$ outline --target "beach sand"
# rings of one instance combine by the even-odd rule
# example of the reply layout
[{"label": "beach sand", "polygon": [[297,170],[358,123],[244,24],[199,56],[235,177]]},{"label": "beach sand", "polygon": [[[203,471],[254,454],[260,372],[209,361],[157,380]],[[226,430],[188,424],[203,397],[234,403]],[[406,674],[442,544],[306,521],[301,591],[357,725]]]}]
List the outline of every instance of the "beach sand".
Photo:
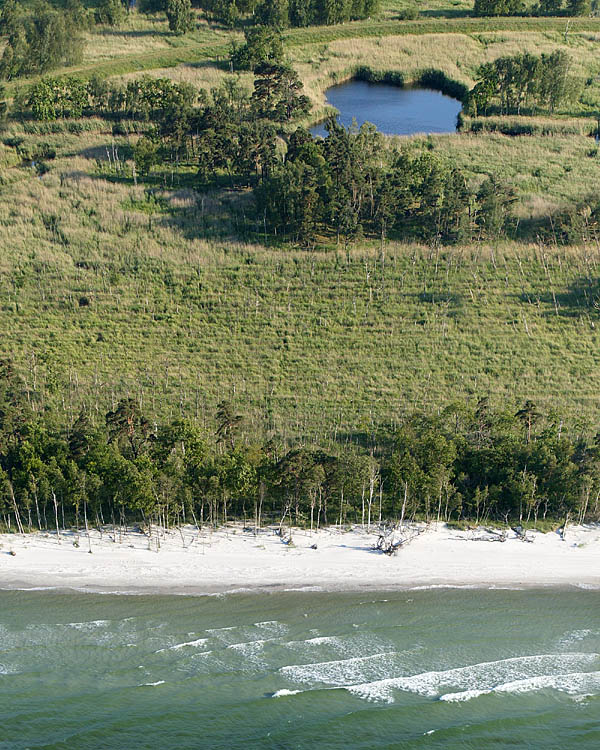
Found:
[{"label": "beach sand", "polygon": [[55,533],[9,534],[0,535],[0,588],[71,588],[93,592],[198,594],[253,590],[366,590],[447,586],[512,587],[575,586],[600,589],[600,525],[568,527],[564,541],[559,532],[528,532],[531,543],[523,542],[510,530],[505,542],[489,541],[494,535],[483,529],[458,531],[441,524],[413,526],[410,533],[422,532],[391,557],[373,549],[379,533],[357,527],[344,532],[332,527],[314,532],[292,529],[293,544],[284,544],[272,526],[255,534],[234,523],[226,529],[197,531],[193,526],[171,531],[159,538],[132,531],[125,533],[91,530],[89,540],[85,533],[65,532],[59,541]]}]

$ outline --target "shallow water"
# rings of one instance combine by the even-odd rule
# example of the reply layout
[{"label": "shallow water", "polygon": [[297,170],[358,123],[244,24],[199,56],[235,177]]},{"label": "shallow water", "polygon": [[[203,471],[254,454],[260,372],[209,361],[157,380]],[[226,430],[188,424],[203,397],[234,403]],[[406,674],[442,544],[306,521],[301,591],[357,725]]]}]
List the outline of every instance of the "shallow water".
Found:
[{"label": "shallow water", "polygon": [[[404,88],[383,84],[372,84],[354,80],[327,89],[326,96],[327,102],[339,111],[338,121],[346,127],[350,127],[355,117],[358,127],[365,122],[373,123],[382,133],[389,135],[408,135],[418,133],[443,133],[456,132],[457,116],[462,107],[461,102],[431,89]],[[311,134],[326,137],[327,133],[322,123],[311,128]]]},{"label": "shallow water", "polygon": [[515,748],[598,748],[600,740],[600,592],[572,590],[509,591],[505,590],[438,589],[370,594],[299,592],[192,597],[90,595],[81,593],[0,591],[0,748],[92,749],[283,748]]}]

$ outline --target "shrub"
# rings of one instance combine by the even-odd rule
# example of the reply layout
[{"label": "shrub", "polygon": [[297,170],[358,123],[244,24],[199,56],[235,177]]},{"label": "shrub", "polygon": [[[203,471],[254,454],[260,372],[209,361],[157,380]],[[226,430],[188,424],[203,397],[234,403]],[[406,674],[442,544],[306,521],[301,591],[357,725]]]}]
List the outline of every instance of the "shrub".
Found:
[{"label": "shrub", "polygon": [[420,15],[419,11],[416,7],[412,6],[403,9],[399,11],[398,16],[398,20],[416,20]]},{"label": "shrub", "polygon": [[121,0],[102,0],[95,12],[95,17],[96,23],[107,25],[113,27],[120,26],[123,22],[125,18],[126,12]]}]

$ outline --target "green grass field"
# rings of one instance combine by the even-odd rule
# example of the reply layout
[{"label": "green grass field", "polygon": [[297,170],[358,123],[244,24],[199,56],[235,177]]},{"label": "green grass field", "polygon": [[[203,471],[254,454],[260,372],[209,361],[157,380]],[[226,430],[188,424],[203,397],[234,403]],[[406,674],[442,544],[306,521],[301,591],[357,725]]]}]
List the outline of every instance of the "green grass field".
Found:
[{"label": "green grass field", "polygon": [[[586,82],[580,98],[555,117],[528,118],[547,125],[550,135],[459,134],[429,138],[431,148],[454,159],[475,180],[492,171],[511,183],[519,194],[514,240],[446,249],[362,240],[348,252],[327,243],[315,252],[240,240],[247,195],[240,191],[196,192],[192,175],[166,175],[160,201],[147,202],[143,187],[110,175],[108,155],[114,144],[110,123],[93,119],[80,125],[4,122],[2,138],[19,134],[26,142],[51,144],[59,153],[42,178],[7,146],[0,146],[0,355],[14,357],[38,408],[56,407],[66,422],[75,419],[83,402],[101,417],[123,395],[135,396],[153,416],[185,414],[209,421],[219,400],[229,397],[248,417],[247,430],[319,441],[361,434],[414,408],[434,410],[489,394],[494,404],[514,409],[527,398],[569,420],[574,430],[593,431],[600,416],[596,379],[600,363],[599,272],[600,247],[546,247],[534,239],[537,220],[600,189],[600,158],[590,133],[600,106],[598,44],[600,19],[574,19],[565,37],[565,19],[473,19],[465,17],[466,3],[430,2],[417,22],[394,20],[404,3],[385,4],[381,18],[334,27],[289,30],[285,37],[286,50],[315,105],[314,117],[323,113],[324,90],[333,81],[349,77],[357,64],[403,72],[408,80],[430,66],[470,86],[480,63],[521,50],[544,52],[563,47],[572,55],[574,72]],[[187,80],[200,87],[216,86],[227,73],[222,61],[234,33],[202,23],[197,31],[180,39],[168,34],[164,20],[133,17],[122,31],[89,33],[84,61],[75,71],[84,75],[129,76],[142,72]],[[116,142],[124,154],[127,138]]]}]

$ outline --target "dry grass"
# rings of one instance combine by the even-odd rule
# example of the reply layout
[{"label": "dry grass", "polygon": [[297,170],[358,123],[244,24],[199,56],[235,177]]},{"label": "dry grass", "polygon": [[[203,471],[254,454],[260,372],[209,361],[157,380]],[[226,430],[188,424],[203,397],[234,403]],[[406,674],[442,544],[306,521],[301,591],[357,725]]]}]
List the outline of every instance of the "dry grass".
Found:
[{"label": "dry grass", "polygon": [[[579,201],[588,196],[600,194],[600,158],[595,152],[593,139],[585,136],[508,136],[494,133],[484,135],[462,134],[443,135],[431,138],[415,137],[409,140],[417,144],[425,143],[455,163],[474,178],[480,178],[485,174],[492,174],[509,183],[516,189],[519,199],[514,212],[520,219],[537,218],[548,214],[540,213],[541,207],[551,208]],[[391,141],[400,148],[406,142],[405,138],[396,138]]]},{"label": "dry grass", "polygon": [[162,50],[195,46],[199,44],[214,44],[220,42],[226,43],[230,37],[229,32],[208,26],[196,10],[197,28],[183,36],[175,35],[169,30],[167,20],[163,15],[151,16],[135,13],[128,15],[123,25],[119,28],[99,27],[85,35],[84,66],[121,57],[132,57]]},{"label": "dry grass", "polygon": [[[213,62],[201,63],[181,64],[176,67],[152,69],[144,74],[159,78],[163,77],[174,81],[190,83],[199,89],[211,89],[219,86],[230,74],[221,66]],[[253,76],[250,72],[235,73],[235,77],[249,90],[252,89]],[[138,78],[140,73],[130,73],[119,78],[125,81]]]}]

